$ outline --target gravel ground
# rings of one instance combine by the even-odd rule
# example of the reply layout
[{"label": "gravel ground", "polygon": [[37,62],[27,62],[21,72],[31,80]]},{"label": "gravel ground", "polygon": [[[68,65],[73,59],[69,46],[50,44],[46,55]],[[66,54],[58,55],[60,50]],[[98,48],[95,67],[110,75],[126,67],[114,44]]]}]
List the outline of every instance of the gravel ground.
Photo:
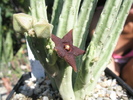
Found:
[{"label": "gravel ground", "polygon": [[[12,99],[13,100],[35,100],[33,99],[42,100],[62,100],[60,95],[57,91],[53,91],[53,89],[52,89],[50,80],[45,79],[41,78],[36,80],[33,80],[31,77],[30,79],[25,81],[23,85],[23,86],[20,87],[19,90],[20,93],[17,94],[15,93]],[[108,76],[108,77],[103,73],[98,81],[98,82],[95,88],[93,93],[87,96],[86,100],[133,100],[133,97],[128,95],[126,92],[126,90],[121,87],[117,82],[116,79],[112,79],[112,78]],[[34,99],[30,98],[34,96]]]},{"label": "gravel ground", "polygon": [[112,79],[109,75],[108,77],[103,73],[98,81],[98,82],[94,90],[94,94],[93,92],[88,100],[133,100],[133,97],[128,95],[125,89],[117,83],[116,79]]}]

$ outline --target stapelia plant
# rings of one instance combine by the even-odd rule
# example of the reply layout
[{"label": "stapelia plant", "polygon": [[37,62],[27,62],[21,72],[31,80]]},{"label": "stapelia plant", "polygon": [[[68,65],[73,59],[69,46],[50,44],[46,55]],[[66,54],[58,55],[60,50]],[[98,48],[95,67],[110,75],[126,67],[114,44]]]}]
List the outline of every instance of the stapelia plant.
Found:
[{"label": "stapelia plant", "polygon": [[89,98],[89,94],[94,88],[100,75],[105,68],[109,61],[112,53],[122,29],[132,3],[132,0],[107,0],[104,7],[102,12],[97,26],[93,37],[91,41],[87,47],[85,47],[87,39],[89,26],[95,10],[96,6],[98,0],[54,0],[53,8],[51,17],[51,21],[48,21],[47,17],[46,8],[44,0],[31,0],[31,15],[22,14],[14,14],[14,29],[19,32],[24,33],[26,37],[32,51],[35,56],[41,63],[44,67],[51,80],[54,87],[57,87],[63,99],[64,100],[83,100]]}]

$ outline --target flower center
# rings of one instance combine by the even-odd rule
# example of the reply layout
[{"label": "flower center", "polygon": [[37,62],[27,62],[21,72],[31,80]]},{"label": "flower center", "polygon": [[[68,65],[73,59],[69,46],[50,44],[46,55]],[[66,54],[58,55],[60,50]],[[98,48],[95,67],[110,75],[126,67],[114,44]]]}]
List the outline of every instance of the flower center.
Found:
[{"label": "flower center", "polygon": [[68,51],[70,51],[70,45],[66,44],[65,46],[64,44],[64,49]]}]

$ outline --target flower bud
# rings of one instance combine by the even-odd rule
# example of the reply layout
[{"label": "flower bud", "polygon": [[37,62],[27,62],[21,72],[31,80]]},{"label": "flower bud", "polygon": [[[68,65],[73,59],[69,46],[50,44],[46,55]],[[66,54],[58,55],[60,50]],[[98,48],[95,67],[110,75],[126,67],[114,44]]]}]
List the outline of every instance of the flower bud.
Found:
[{"label": "flower bud", "polygon": [[38,37],[45,38],[49,38],[51,33],[52,33],[53,25],[49,24],[46,20],[42,20],[38,21],[37,23],[35,23],[33,27],[37,36]]},{"label": "flower bud", "polygon": [[33,20],[32,16],[22,13],[17,13],[19,14],[14,14],[13,17],[13,26],[15,31],[20,32],[28,31],[31,27],[32,29]]}]

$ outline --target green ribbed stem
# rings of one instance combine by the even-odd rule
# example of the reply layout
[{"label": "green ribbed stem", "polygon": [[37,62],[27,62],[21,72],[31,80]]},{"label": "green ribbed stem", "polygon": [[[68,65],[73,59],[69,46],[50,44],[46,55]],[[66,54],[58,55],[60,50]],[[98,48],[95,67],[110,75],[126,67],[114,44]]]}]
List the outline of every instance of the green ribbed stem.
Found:
[{"label": "green ribbed stem", "polygon": [[58,36],[62,38],[66,33],[72,29],[73,29],[75,23],[77,19],[78,13],[80,2],[82,0],[65,0],[63,6],[61,14],[59,18],[59,21],[57,33],[56,32],[57,36]]},{"label": "green ribbed stem", "polygon": [[31,12],[32,16],[38,19],[43,19],[47,20],[47,13],[46,9],[45,0],[30,0]]},{"label": "green ribbed stem", "polygon": [[[81,70],[78,75],[75,85],[74,89],[75,91],[76,100],[81,100],[82,97],[82,99],[93,90],[95,85],[96,85],[97,81],[100,76],[100,75],[106,67],[107,63],[108,64],[111,57],[113,51],[117,42],[119,36],[121,32],[125,22],[127,15],[127,13],[131,7],[132,1],[128,0],[124,0],[121,6],[121,0],[112,0],[110,1],[108,0],[104,9],[100,17],[97,27],[95,31],[95,35],[94,35],[92,40],[85,54],[83,59],[83,63],[81,67]],[[117,7],[120,9],[113,9]],[[108,30],[106,29],[111,28]],[[114,11],[111,11],[112,10]]]},{"label": "green ribbed stem", "polygon": [[81,7],[78,19],[76,22],[76,24],[74,26],[73,37],[74,35],[73,39],[74,37],[74,42],[73,44],[78,47],[82,49],[85,49],[85,45],[88,34],[88,30],[92,17],[94,13],[95,8],[98,0],[84,0],[84,1]]},{"label": "green ribbed stem", "polygon": [[63,0],[54,0],[53,10],[51,11],[53,11],[52,14],[51,23],[54,27],[52,33],[55,34],[56,34],[58,27],[59,18],[62,10],[63,4]]}]

